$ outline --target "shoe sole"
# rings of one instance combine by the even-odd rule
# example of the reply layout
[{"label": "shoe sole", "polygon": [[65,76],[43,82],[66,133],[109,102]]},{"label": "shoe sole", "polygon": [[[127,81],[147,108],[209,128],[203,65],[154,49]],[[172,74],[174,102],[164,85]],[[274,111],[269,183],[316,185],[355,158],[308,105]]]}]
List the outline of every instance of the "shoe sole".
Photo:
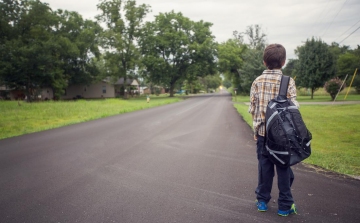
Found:
[{"label": "shoe sole", "polygon": [[279,216],[286,217],[292,214],[298,214],[295,212],[293,212],[289,214],[280,214],[278,213]]},{"label": "shoe sole", "polygon": [[291,208],[288,214],[280,214],[278,213],[279,216],[286,217],[292,214],[297,214],[297,210],[295,205],[293,204],[291,207]]}]

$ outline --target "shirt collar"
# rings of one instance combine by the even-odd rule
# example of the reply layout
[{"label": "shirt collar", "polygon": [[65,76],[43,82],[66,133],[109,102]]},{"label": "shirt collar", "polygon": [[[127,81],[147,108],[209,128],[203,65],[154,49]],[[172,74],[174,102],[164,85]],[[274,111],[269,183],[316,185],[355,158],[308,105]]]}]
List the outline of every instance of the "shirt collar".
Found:
[{"label": "shirt collar", "polygon": [[264,70],[263,73],[264,74],[275,74],[282,75],[282,71],[279,69],[275,69],[271,70],[267,69],[268,70]]}]

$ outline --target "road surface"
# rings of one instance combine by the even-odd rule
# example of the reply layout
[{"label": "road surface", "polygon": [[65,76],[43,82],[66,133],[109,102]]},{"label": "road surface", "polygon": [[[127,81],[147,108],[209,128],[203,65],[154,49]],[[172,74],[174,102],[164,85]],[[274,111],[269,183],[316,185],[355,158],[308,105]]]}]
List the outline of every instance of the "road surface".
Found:
[{"label": "road surface", "polygon": [[272,194],[273,198],[266,213],[260,213],[256,210],[254,189],[257,183],[257,163],[252,131],[237,113],[232,104],[230,94],[212,94],[198,97],[193,97],[178,103],[120,115],[46,131],[0,140],[0,222],[137,222],[167,223],[172,222],[222,222],[360,222],[360,181],[328,173],[321,173],[300,164],[294,167],[295,179],[293,193],[300,214],[287,217],[276,216],[278,191],[275,179]]}]

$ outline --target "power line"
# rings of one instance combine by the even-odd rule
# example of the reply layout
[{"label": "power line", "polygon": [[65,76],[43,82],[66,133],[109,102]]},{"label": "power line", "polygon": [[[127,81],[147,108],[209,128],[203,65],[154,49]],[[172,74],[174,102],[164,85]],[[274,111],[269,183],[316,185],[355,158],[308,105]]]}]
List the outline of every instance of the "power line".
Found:
[{"label": "power line", "polygon": [[358,28],[351,33],[345,38],[340,42],[339,41],[339,45],[350,36],[357,31],[360,27],[360,25]]},{"label": "power line", "polygon": [[312,32],[313,33],[315,26],[318,22],[319,20],[320,19],[327,8],[329,4],[330,1],[327,1],[327,2],[326,6],[325,6],[320,14],[314,22],[312,26],[313,27]]},{"label": "power line", "polygon": [[336,42],[337,39],[338,39],[346,33],[356,25],[360,22],[360,20],[359,20],[348,29],[337,38],[335,40],[334,42]]},{"label": "power line", "polygon": [[342,6],[333,19],[329,25],[329,27],[328,25],[324,32],[322,36],[323,37],[326,33],[328,29],[332,24],[335,19],[342,10],[347,1],[347,0],[343,3],[343,5]]}]

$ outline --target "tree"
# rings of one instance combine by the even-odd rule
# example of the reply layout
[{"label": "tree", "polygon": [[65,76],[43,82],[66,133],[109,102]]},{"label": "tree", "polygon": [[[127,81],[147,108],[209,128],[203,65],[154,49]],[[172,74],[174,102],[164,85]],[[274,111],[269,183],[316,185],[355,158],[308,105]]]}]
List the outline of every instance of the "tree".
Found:
[{"label": "tree", "polygon": [[250,43],[248,49],[243,56],[243,60],[245,61],[243,66],[240,70],[241,75],[240,76],[240,83],[238,87],[238,92],[249,94],[252,83],[256,78],[257,76],[261,75],[266,68],[263,63],[263,52],[265,48],[266,44],[266,34],[262,30],[261,25],[252,25],[247,27],[245,33],[248,37]]},{"label": "tree", "polygon": [[201,83],[201,79],[203,78],[199,77],[197,79],[190,82],[187,80],[184,81],[183,85],[183,89],[186,89],[186,93],[197,93],[201,90],[205,89],[205,88]]},{"label": "tree", "polygon": [[222,85],[226,88],[230,88],[232,85],[231,81],[226,78],[222,81]]},{"label": "tree", "polygon": [[266,68],[263,63],[263,50],[265,49],[248,49],[244,55],[244,60],[245,62],[243,67],[240,72],[241,72],[241,76],[240,78],[241,80],[239,88],[238,86],[238,91],[244,93],[248,94],[250,93],[250,89],[253,82],[256,78],[257,77],[262,74],[262,73]]},{"label": "tree", "polygon": [[209,75],[203,78],[203,83],[206,90],[210,89],[214,89],[214,90],[218,88],[221,84],[222,80],[219,75]]},{"label": "tree", "polygon": [[155,17],[155,21],[151,22],[147,22],[142,32],[143,34],[139,41],[142,49],[143,59],[142,61],[147,70],[147,79],[155,84],[159,84],[170,88],[170,97],[173,97],[176,84],[182,83],[185,80],[191,81],[196,80],[196,77],[216,73],[216,65],[215,61],[216,53],[216,44],[210,30],[212,24],[202,21],[194,22],[184,16],[180,13],[176,13],[172,11],[168,13],[161,13]]},{"label": "tree", "polygon": [[339,58],[337,62],[338,72],[338,76],[343,79],[347,74],[351,77],[354,73],[356,68],[360,68],[359,65],[360,57],[355,55],[355,54],[349,52],[339,56]]},{"label": "tree", "polygon": [[244,63],[244,54],[247,48],[247,46],[241,42],[241,38],[238,36],[237,31],[234,31],[234,36],[235,38],[227,40],[227,41],[222,43],[218,45],[218,63],[219,71],[224,74],[225,78],[229,80],[236,86],[240,85],[240,79],[239,72],[242,67]]},{"label": "tree", "polygon": [[320,87],[324,86],[324,83],[335,75],[335,67],[333,55],[330,51],[328,45],[320,39],[316,39],[312,38],[311,40],[307,40],[303,46],[297,47],[295,52],[299,59],[299,62],[297,63],[296,72],[298,86],[302,87],[311,88],[311,99],[313,99],[314,91]]},{"label": "tree", "polygon": [[4,44],[6,40],[9,40],[17,36],[16,30],[14,28],[15,25],[18,24],[20,19],[21,19],[21,15],[23,15],[25,9],[24,5],[26,1],[22,0],[4,0],[0,2],[0,44]]},{"label": "tree", "polygon": [[350,47],[345,45],[341,46],[337,43],[336,42],[332,42],[330,46],[329,44],[329,49],[330,51],[333,55],[335,67],[335,72],[341,79],[345,77],[347,75],[339,75],[339,70],[340,72],[337,62],[340,56],[350,51]]},{"label": "tree", "polygon": [[100,54],[98,43],[98,36],[101,34],[102,30],[98,23],[90,20],[84,20],[81,15],[76,12],[72,12],[59,10],[56,13],[59,18],[59,21],[56,27],[55,33],[57,41],[62,45],[60,50],[61,68],[67,76],[69,85],[74,84],[89,84],[94,81],[99,73],[99,71],[96,66],[94,58],[99,58]]},{"label": "tree", "polygon": [[79,13],[60,10],[55,12],[45,3],[38,1],[5,1],[1,6],[1,24],[7,24],[5,28],[2,25],[0,32],[4,34],[1,38],[0,47],[2,52],[0,57],[0,78],[5,85],[24,91],[27,96],[28,100],[32,100],[40,89],[46,87],[52,88],[56,98],[60,98],[68,84],[79,83],[87,84],[91,82],[94,76],[98,73],[95,66],[93,65],[92,58],[99,55],[99,52],[96,41],[96,36],[101,30],[99,25],[89,20],[83,20]]},{"label": "tree", "polygon": [[250,41],[249,47],[252,49],[262,50],[265,49],[266,41],[266,36],[267,36],[262,30],[261,26],[257,24],[253,25],[248,26],[246,31],[245,32],[245,33],[248,37],[249,43]]},{"label": "tree", "polygon": [[290,76],[294,77],[293,78],[297,75],[295,75],[296,71],[296,64],[298,63],[298,59],[289,59],[289,60],[286,64],[286,65],[283,70],[283,74]]},{"label": "tree", "polygon": [[137,6],[135,0],[102,0],[100,4],[97,5],[98,9],[103,12],[97,16],[98,21],[104,22],[106,27],[101,38],[102,40],[102,46],[106,51],[104,58],[106,62],[106,66],[110,76],[111,76],[116,80],[122,77],[125,79],[124,83],[126,83],[126,79],[134,72],[135,68],[139,63],[140,57],[139,49],[136,43],[138,38],[141,36],[140,28],[142,27],[143,20],[150,9],[150,6],[144,4]]},{"label": "tree", "polygon": [[332,99],[333,100],[334,100],[338,92],[342,91],[346,86],[345,87],[345,83],[343,86],[342,80],[338,78],[333,78],[325,83],[324,88],[327,93],[329,93]]},{"label": "tree", "polygon": [[1,42],[2,53],[0,60],[0,75],[3,82],[9,87],[23,90],[27,96],[28,100],[31,100],[39,89],[51,85],[61,88],[66,84],[62,71],[59,67],[58,52],[62,47],[55,41],[55,37],[52,29],[58,20],[48,5],[37,0],[35,1],[8,1],[4,2],[7,7],[3,8],[1,20],[6,21],[11,24],[1,31],[7,32],[6,36]]},{"label": "tree", "polygon": [[352,85],[356,90],[357,93],[360,94],[360,79],[359,72],[355,77],[353,83],[353,85]]}]

